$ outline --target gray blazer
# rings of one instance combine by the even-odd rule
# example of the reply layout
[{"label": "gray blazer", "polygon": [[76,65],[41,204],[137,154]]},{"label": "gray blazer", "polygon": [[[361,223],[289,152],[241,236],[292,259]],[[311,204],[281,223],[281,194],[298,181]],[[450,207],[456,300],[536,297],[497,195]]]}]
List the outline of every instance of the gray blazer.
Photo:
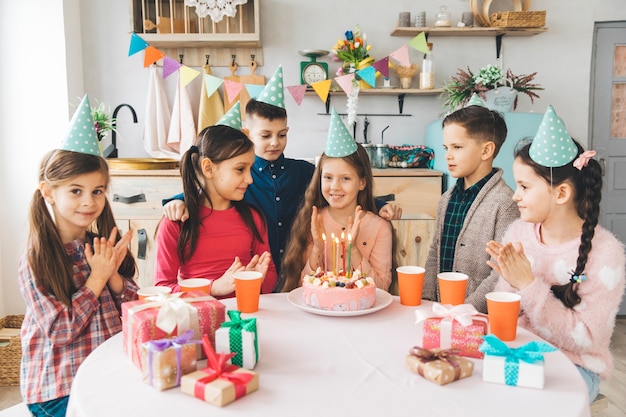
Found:
[{"label": "gray blazer", "polygon": [[[519,211],[516,204],[512,199],[513,192],[502,178],[502,169],[496,167],[497,171],[493,176],[484,186],[476,197],[468,212],[456,243],[453,271],[465,273],[469,276],[467,285],[466,302],[472,304],[478,311],[486,313],[486,307],[485,294],[493,290],[499,275],[489,267],[486,263],[490,258],[486,251],[486,244],[491,240],[501,241],[503,235],[510,223],[519,218]],[[447,206],[450,200],[453,186],[442,195],[438,205],[435,234],[429,252],[425,268],[425,274],[423,292],[423,299],[439,301],[437,275],[440,268],[440,243]]]}]

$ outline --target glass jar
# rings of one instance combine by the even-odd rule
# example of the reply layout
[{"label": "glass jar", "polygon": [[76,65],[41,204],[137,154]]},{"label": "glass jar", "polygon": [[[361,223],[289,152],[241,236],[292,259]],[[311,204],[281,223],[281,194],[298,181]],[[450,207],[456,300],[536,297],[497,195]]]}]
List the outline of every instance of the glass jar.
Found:
[{"label": "glass jar", "polygon": [[434,25],[436,27],[450,27],[451,25],[451,16],[449,12],[447,11],[447,7],[448,6],[442,5],[439,12],[436,16],[436,19]]},{"label": "glass jar", "polygon": [[368,143],[363,143],[362,146],[366,151],[368,155],[370,161],[370,165],[373,169],[375,167],[376,151],[374,144]]},{"label": "glass jar", "polygon": [[419,86],[420,89],[435,89],[435,74],[433,57],[432,52],[433,43],[428,43],[429,52],[425,54],[422,63],[420,75]]},{"label": "glass jar", "polygon": [[374,167],[383,169],[388,168],[389,164],[389,145],[385,144],[375,144],[375,162]]}]

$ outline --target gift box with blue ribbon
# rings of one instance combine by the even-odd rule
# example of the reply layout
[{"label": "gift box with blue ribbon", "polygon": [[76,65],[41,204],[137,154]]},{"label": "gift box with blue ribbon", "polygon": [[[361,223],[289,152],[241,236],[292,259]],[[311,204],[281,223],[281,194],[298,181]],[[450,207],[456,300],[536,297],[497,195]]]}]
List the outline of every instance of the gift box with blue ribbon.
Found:
[{"label": "gift box with blue ribbon", "polygon": [[239,311],[235,310],[231,310],[226,313],[230,320],[222,323],[220,328],[216,331],[215,336],[216,352],[221,353],[233,353],[234,355],[231,359],[232,364],[248,369],[253,369],[257,363],[259,354],[258,345],[258,335],[256,318],[242,319]]},{"label": "gift box with blue ribbon", "polygon": [[533,341],[516,348],[511,348],[494,335],[485,335],[483,344],[478,348],[485,353],[483,364],[483,381],[509,385],[512,386],[544,389],[544,353],[556,351],[556,348],[544,342]]},{"label": "gift box with blue ribbon", "polygon": [[185,332],[181,335],[176,337],[150,341],[142,344],[142,370],[144,381],[159,390],[164,390],[175,387],[180,385],[181,377],[197,370],[197,351],[199,347],[200,340],[193,340],[194,332],[190,329]]}]

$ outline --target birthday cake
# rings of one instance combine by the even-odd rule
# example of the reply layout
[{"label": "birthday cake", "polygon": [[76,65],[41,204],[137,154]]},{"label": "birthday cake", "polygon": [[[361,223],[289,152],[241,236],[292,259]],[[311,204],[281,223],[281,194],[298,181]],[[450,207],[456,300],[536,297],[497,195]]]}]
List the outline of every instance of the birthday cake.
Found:
[{"label": "birthday cake", "polygon": [[352,277],[348,277],[342,272],[336,276],[331,273],[324,273],[318,269],[303,278],[302,287],[303,300],[306,305],[322,310],[339,311],[349,311],[364,310],[373,307],[376,301],[376,286],[373,278],[365,276],[358,271],[355,271]]}]

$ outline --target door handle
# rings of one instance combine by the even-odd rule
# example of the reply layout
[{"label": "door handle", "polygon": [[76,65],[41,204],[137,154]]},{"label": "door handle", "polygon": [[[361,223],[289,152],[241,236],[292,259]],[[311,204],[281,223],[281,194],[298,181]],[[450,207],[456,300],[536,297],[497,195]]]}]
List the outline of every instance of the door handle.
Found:
[{"label": "door handle", "polygon": [[146,202],[145,194],[141,193],[136,195],[127,197],[116,194],[114,194],[113,199],[114,202],[120,202],[126,204],[130,204],[138,202]]},{"label": "door handle", "polygon": [[603,158],[601,158],[600,161],[602,173],[603,178],[604,177],[606,173],[606,160]]},{"label": "door handle", "polygon": [[138,247],[137,258],[143,260],[147,259],[146,258],[147,246],[147,234],[146,230],[142,228],[138,230],[137,235],[138,233]]}]

